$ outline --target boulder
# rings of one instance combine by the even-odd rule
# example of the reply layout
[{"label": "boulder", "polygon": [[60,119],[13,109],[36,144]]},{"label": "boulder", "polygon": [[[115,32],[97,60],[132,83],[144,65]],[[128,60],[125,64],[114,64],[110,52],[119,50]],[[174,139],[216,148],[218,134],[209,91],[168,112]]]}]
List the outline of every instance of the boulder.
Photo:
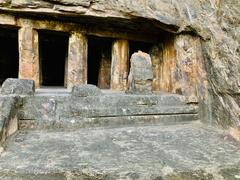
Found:
[{"label": "boulder", "polygon": [[72,88],[72,94],[73,96],[82,97],[96,96],[100,96],[103,95],[103,94],[99,88],[97,86],[88,84],[89,85],[85,85],[75,86]]},{"label": "boulder", "polygon": [[129,72],[128,83],[128,93],[135,94],[147,94],[152,92],[153,72],[151,59],[149,54],[139,51],[138,52],[133,54],[130,60],[131,64],[130,73]]},{"label": "boulder", "polygon": [[35,84],[33,80],[30,80],[9,78],[2,84],[1,94],[6,95],[14,94],[19,95],[33,95],[35,91]]}]

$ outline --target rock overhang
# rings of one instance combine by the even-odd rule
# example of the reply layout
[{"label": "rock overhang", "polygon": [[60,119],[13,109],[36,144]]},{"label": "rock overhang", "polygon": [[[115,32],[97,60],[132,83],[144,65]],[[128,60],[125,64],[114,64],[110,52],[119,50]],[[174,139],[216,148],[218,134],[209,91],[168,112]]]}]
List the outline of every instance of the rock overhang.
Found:
[{"label": "rock overhang", "polygon": [[149,34],[153,34],[157,37],[164,31],[175,33],[179,32],[181,21],[178,12],[173,4],[167,2],[161,1],[157,3],[154,1],[146,1],[128,2],[123,0],[118,2],[112,1],[96,1],[92,0],[78,1],[73,1],[69,0],[61,1],[44,0],[32,1],[25,0],[15,1],[2,0],[0,3],[0,11],[3,13],[10,13],[19,16],[25,16],[34,18],[55,19],[70,22],[84,24],[87,26],[97,26],[98,28],[109,29],[113,29],[119,31]]}]

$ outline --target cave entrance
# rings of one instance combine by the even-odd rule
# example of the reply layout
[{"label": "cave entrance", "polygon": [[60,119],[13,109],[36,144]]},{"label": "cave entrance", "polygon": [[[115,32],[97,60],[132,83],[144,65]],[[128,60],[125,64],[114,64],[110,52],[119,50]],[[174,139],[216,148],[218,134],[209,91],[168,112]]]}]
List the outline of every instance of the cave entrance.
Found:
[{"label": "cave entrance", "polygon": [[69,35],[65,33],[52,31],[39,31],[39,48],[40,66],[41,70],[40,74],[41,82],[41,86],[53,86],[66,87],[65,79],[65,70],[67,67],[68,46],[69,42]]},{"label": "cave entrance", "polygon": [[110,38],[102,38],[93,36],[89,36],[88,39],[88,84],[92,84],[97,86],[102,89],[108,89],[110,88],[111,74],[111,60],[112,46],[113,40]]},{"label": "cave entrance", "polygon": [[0,87],[4,81],[8,78],[18,78],[19,66],[19,61],[18,42],[18,29],[4,28],[1,27],[0,30]]}]

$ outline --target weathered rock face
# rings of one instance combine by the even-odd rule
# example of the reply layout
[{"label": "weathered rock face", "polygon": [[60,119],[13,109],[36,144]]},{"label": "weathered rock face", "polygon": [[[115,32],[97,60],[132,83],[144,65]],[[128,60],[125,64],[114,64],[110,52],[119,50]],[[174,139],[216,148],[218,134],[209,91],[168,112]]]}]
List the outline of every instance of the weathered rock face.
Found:
[{"label": "weathered rock face", "polygon": [[131,58],[130,61],[131,65],[128,80],[129,87],[128,88],[128,92],[134,94],[144,94],[151,93],[152,91],[153,74],[152,65],[151,59],[149,55],[140,51],[138,53],[134,53]]},{"label": "weathered rock face", "polygon": [[19,104],[19,99],[16,95],[15,97],[0,96],[0,147],[1,149],[1,144],[5,141],[7,137],[11,135],[15,132],[17,131],[18,127],[17,110],[20,103]]},{"label": "weathered rock face", "polygon": [[208,75],[211,86],[212,104],[213,117],[217,122],[219,124],[226,126],[232,125],[235,126],[240,123],[240,84],[239,80],[240,72],[240,52],[239,48],[240,38],[240,31],[239,27],[240,19],[240,14],[239,10],[240,6],[240,2],[236,0],[228,0],[226,1],[222,1],[215,6],[214,10],[214,14],[204,23],[210,25],[209,29],[211,33],[211,39],[203,42],[204,51],[205,55],[205,61],[209,75]]},{"label": "weathered rock face", "polygon": [[46,8],[41,12],[52,13],[56,13],[61,12],[68,13],[72,13],[84,15],[103,17],[110,17],[123,18],[130,19],[132,15],[138,17],[144,17],[152,19],[157,19],[163,23],[172,25],[177,23],[173,17],[178,16],[178,11],[173,4],[168,2],[164,0],[158,1],[152,1],[154,0],[149,1],[143,0],[137,1],[117,0],[119,1],[111,0],[83,0],[79,1],[75,0],[38,0],[34,1],[30,0],[1,0],[0,4],[16,9],[26,11],[35,9],[37,11],[38,8]]},{"label": "weathered rock face", "polygon": [[18,79],[8,78],[3,84],[1,90],[1,94],[6,95],[14,94],[19,95],[33,95],[35,91],[35,87],[34,82],[33,80],[28,80]]},{"label": "weathered rock face", "polygon": [[[71,17],[72,21],[79,21],[87,20],[78,16],[85,16],[91,23],[96,25],[105,21],[105,27],[116,27],[119,31],[128,31],[130,29],[139,33],[150,33],[155,36],[161,28],[167,31],[182,33],[190,32],[200,37],[202,44],[204,59],[204,65],[207,70],[207,76],[209,84],[209,88],[210,96],[208,104],[213,115],[213,122],[223,126],[235,126],[240,123],[240,84],[239,80],[240,72],[240,52],[239,48],[240,36],[240,30],[239,26],[240,20],[240,0],[227,0],[223,1],[217,0],[175,0],[171,1],[161,0],[140,0],[136,1],[122,0],[84,0],[80,1],[74,0],[39,0],[35,1],[27,0],[0,0],[1,11],[6,11],[10,9],[13,12],[28,12],[28,15],[41,11],[42,14],[53,15],[60,18],[64,15]],[[112,22],[119,22],[114,24]]]}]

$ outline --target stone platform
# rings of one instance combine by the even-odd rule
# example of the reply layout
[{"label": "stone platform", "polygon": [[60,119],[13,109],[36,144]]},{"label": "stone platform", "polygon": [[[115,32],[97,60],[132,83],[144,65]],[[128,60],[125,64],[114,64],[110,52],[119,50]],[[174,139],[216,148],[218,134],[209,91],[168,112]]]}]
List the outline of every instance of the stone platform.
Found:
[{"label": "stone platform", "polygon": [[0,179],[5,180],[27,180],[31,179],[46,180],[101,179],[164,179],[169,180],[194,179],[214,179],[218,180],[223,179],[232,180],[240,178],[240,144],[236,142],[226,135],[223,131],[205,126],[198,122],[188,124],[168,126],[155,126],[112,128],[101,128],[83,129],[71,131],[51,130],[35,130],[19,131],[6,142],[5,149],[1,154],[0,163]]},{"label": "stone platform", "polygon": [[74,128],[99,127],[114,127],[134,125],[140,125],[147,124],[145,125],[157,124],[174,124],[199,120],[198,110],[199,111],[198,105],[194,104],[188,104],[186,97],[175,94],[156,92],[152,94],[144,95],[133,95],[122,92],[106,90],[102,90],[102,95],[82,97],[75,96],[65,89],[41,89],[36,91],[35,96],[26,96],[22,98],[22,105],[19,111],[19,125],[20,129],[24,128],[31,129]]},{"label": "stone platform", "polygon": [[203,125],[200,121],[198,104],[189,102],[188,98],[180,95],[158,92],[142,95],[131,95],[122,92],[99,90],[88,85],[86,90],[79,87],[71,92],[65,89],[39,89],[32,95],[18,95],[0,96],[1,105],[0,112],[2,130],[0,135],[2,139],[0,146],[0,179],[7,180],[30,180],[34,179],[45,180],[79,180],[100,179],[104,180],[127,179],[164,179],[168,180],[189,179],[238,179],[240,175],[240,144],[221,130]]}]

